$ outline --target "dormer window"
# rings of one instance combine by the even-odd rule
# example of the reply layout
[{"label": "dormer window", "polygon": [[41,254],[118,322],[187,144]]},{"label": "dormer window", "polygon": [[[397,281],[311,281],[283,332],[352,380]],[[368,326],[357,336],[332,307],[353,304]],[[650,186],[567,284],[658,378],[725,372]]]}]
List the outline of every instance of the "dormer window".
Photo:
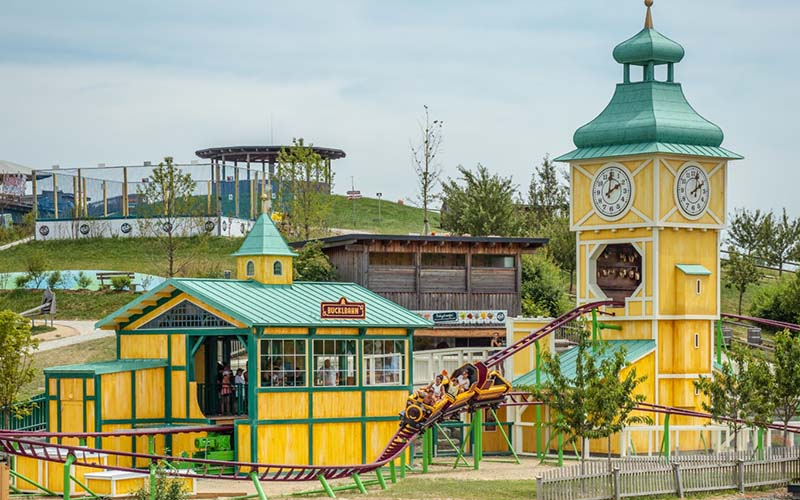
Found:
[{"label": "dormer window", "polygon": [[275,261],[273,265],[273,275],[276,276],[282,276],[282,263],[279,261]]},{"label": "dormer window", "polygon": [[253,261],[252,260],[248,260],[246,264],[246,272],[245,270],[246,277],[251,278],[255,276],[255,266]]}]

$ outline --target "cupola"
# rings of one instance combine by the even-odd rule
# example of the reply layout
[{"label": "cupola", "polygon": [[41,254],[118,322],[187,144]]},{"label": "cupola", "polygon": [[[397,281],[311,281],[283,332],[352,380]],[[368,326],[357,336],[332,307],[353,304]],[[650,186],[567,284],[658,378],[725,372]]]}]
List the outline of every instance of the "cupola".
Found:
[{"label": "cupola", "polygon": [[292,284],[293,280],[293,259],[297,254],[292,251],[269,216],[267,208],[267,197],[265,193],[262,197],[262,213],[258,218],[239,249],[233,256],[237,258],[237,279],[245,279],[254,280],[260,283],[273,285]]}]

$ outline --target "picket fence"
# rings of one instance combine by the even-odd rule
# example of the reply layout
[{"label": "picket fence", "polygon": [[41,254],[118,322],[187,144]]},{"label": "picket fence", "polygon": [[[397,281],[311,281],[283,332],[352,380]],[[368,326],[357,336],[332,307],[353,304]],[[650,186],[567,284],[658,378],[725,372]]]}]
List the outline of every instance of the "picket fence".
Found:
[{"label": "picket fence", "polygon": [[548,471],[537,477],[537,500],[592,500],[617,499],[651,495],[674,494],[681,498],[687,493],[737,489],[741,491],[753,487],[785,485],[790,481],[800,477],[800,451],[796,449],[774,449],[770,450],[710,455],[685,455],[671,457],[668,463],[664,458],[652,457],[632,457],[620,460],[585,462],[582,474],[580,465]]}]

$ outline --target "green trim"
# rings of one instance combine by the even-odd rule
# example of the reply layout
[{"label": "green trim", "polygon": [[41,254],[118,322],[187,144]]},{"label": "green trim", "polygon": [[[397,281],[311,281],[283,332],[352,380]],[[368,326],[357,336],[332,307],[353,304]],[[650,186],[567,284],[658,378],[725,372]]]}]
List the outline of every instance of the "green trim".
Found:
[{"label": "green trim", "polygon": [[213,336],[218,337],[222,336],[245,335],[250,335],[250,328],[221,328],[199,328],[195,329],[187,328],[178,328],[169,330],[161,329],[143,330],[139,329],[129,330],[123,330],[117,331],[119,335],[190,335]]},{"label": "green trim", "polygon": [[[313,425],[308,425],[308,461],[309,465],[314,465],[314,440]],[[313,376],[313,363],[312,346],[307,345],[306,352],[307,359],[306,364],[307,368]],[[309,390],[307,416],[309,420],[313,419],[314,410],[313,399],[313,394]],[[308,332],[312,335],[316,334],[316,328],[309,328]],[[309,377],[305,378],[310,382]]]},{"label": "green trim", "polygon": [[315,418],[285,419],[280,419],[258,420],[253,423],[260,425],[291,424],[309,424],[313,425],[317,424],[340,423],[369,422],[385,422],[390,421],[399,423],[399,418],[396,416],[378,416],[366,417],[363,416],[359,417],[337,417]]},{"label": "green trim", "polygon": [[[101,376],[95,374],[95,397],[97,398],[95,404],[95,432],[102,432],[102,391]],[[102,437],[95,437],[95,446],[98,448],[102,448]]]},{"label": "green trim", "polygon": [[[248,352],[248,373],[253,373],[256,377],[250,377],[254,382],[248,384],[248,419],[250,423],[258,420],[258,408],[259,404],[256,389],[256,381],[260,381],[261,376],[258,355],[258,344],[254,335],[249,335],[247,344]],[[257,443],[257,430],[250,424],[250,456],[252,462],[258,462]]]},{"label": "green trim", "polygon": [[[361,338],[357,343],[357,349],[360,354],[357,359],[357,377],[361,386],[360,390],[361,410],[361,415],[366,416],[366,389],[363,382],[366,375],[364,371],[364,351],[363,338]],[[366,463],[366,420],[361,420],[361,457],[362,463]],[[366,329],[359,329],[359,337],[363,337],[365,335]]]}]

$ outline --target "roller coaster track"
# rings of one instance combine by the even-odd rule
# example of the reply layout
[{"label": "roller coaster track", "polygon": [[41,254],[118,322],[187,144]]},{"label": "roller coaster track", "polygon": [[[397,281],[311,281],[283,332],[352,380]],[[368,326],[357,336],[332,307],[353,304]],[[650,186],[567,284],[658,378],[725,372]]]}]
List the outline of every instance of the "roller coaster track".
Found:
[{"label": "roller coaster track", "polygon": [[800,332],[800,325],[779,321],[740,315],[728,313],[721,313],[722,318],[749,322],[777,329],[786,329],[793,332]]},{"label": "roller coaster track", "polygon": [[[100,467],[105,469],[134,472],[142,472],[134,465],[139,461],[154,463],[162,462],[175,466],[179,464],[192,466],[193,477],[224,479],[251,480],[250,473],[256,473],[261,481],[302,481],[315,480],[321,477],[329,480],[349,477],[356,473],[367,473],[384,466],[398,458],[422,431],[437,422],[426,422],[419,430],[403,426],[394,434],[385,448],[372,463],[336,466],[310,465],[268,464],[189,458],[94,448],[48,442],[52,439],[76,438],[131,437],[163,435],[193,432],[229,431],[231,426],[214,426],[150,430],[142,429],[100,433],[72,433],[16,432],[0,431],[0,451],[13,455],[63,463],[72,455],[74,465],[98,468],[97,464],[85,457],[87,453],[103,454],[117,459],[108,462],[117,462]],[[482,363],[488,368],[494,367],[506,359],[570,322],[601,307],[608,306],[621,306],[619,302],[608,300],[579,306],[511,345],[496,352]],[[502,404],[508,406],[534,405],[542,403],[531,400],[530,395],[513,391]],[[131,466],[119,465],[121,459],[132,462]],[[460,412],[471,411],[466,405]]]}]

